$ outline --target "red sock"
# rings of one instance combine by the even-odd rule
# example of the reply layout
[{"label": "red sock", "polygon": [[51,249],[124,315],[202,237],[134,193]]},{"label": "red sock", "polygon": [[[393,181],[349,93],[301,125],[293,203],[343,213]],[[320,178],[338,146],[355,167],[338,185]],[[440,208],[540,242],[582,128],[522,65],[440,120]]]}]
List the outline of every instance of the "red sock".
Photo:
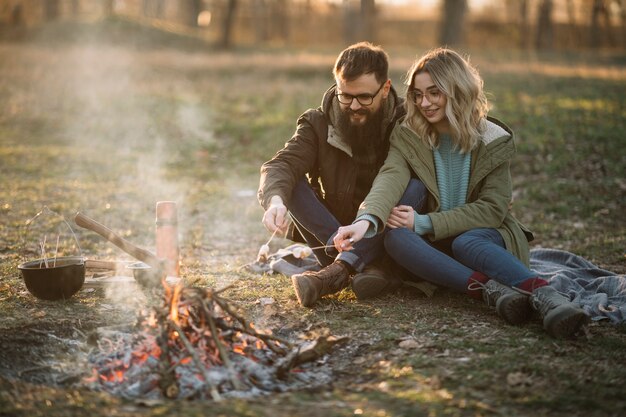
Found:
[{"label": "red sock", "polygon": [[532,293],[536,289],[548,285],[547,281],[541,278],[537,277],[526,279],[526,280],[515,286],[525,292]]},{"label": "red sock", "polygon": [[481,273],[476,271],[469,278],[467,284],[467,293],[470,297],[481,300],[482,298],[482,290],[481,286],[476,284],[479,283],[484,284],[491,279],[485,275]]}]

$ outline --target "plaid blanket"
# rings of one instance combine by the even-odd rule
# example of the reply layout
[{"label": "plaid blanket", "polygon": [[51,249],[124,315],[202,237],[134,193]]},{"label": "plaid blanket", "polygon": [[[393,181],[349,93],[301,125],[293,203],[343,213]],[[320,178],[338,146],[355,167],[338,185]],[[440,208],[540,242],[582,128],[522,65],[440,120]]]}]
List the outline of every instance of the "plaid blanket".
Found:
[{"label": "plaid blanket", "polygon": [[621,275],[599,268],[584,258],[566,251],[541,248],[531,250],[530,257],[530,267],[559,291],[569,296],[572,301],[580,304],[593,320],[599,320],[608,319],[615,323],[621,323],[626,322],[626,275]]}]

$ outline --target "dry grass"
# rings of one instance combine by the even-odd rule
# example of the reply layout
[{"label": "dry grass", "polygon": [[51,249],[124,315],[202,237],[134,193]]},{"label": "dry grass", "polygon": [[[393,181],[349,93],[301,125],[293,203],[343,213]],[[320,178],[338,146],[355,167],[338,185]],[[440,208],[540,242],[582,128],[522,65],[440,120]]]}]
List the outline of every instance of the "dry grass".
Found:
[{"label": "dry grass", "polygon": [[[409,290],[370,302],[358,302],[348,290],[323,302],[314,310],[299,308],[285,276],[258,276],[241,270],[268,238],[260,223],[262,212],[255,198],[259,166],[291,136],[297,116],[306,108],[318,106],[321,92],[331,83],[330,68],[336,51],[290,53],[278,51],[217,53],[179,42],[177,48],[161,48],[159,44],[110,42],[88,37],[89,41],[60,42],[48,33],[47,38],[0,45],[0,219],[0,415],[30,416],[103,415],[205,415],[209,406],[213,415],[272,415],[477,416],[482,415],[531,416],[616,416],[625,412],[623,352],[626,347],[625,327],[594,322],[587,336],[573,341],[555,341],[546,336],[537,321],[522,327],[506,326],[484,305],[444,291],[429,299]],[[350,344],[327,359],[335,371],[335,383],[325,389],[217,404],[165,402],[132,402],[91,392],[71,383],[51,384],[49,378],[61,376],[64,369],[45,367],[45,363],[72,364],[85,335],[98,326],[133,322],[135,309],[144,301],[140,294],[83,290],[70,300],[58,303],[35,300],[26,290],[14,266],[24,258],[24,222],[46,205],[70,220],[79,209],[147,249],[154,246],[154,202],[161,200],[178,201],[184,278],[193,285],[236,286],[227,296],[241,304],[258,324],[287,335],[326,330],[351,337]],[[596,64],[584,57],[538,57],[530,63],[523,55],[475,55],[495,100],[494,114],[509,123],[519,135],[519,155],[515,162],[516,214],[538,232],[541,246],[560,247],[580,254],[606,268],[625,273],[626,221],[621,214],[626,203],[624,181],[624,65],[608,56],[598,56]],[[76,230],[85,257],[118,260],[126,256],[89,231]],[[397,86],[416,51],[393,51],[393,81]],[[276,301],[270,307],[257,304],[259,297],[271,297]],[[284,240],[274,240],[272,250],[287,244]]]}]

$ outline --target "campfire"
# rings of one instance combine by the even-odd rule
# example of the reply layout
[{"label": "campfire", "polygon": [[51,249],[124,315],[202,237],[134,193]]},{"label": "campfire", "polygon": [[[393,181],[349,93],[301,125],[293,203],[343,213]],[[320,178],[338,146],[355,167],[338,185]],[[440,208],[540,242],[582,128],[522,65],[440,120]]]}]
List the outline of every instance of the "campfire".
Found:
[{"label": "campfire", "polygon": [[312,340],[295,344],[274,335],[270,331],[258,329],[241,314],[233,304],[221,295],[227,288],[220,290],[190,287],[179,284],[171,286],[164,282],[163,303],[140,315],[134,333],[118,333],[98,339],[97,347],[89,356],[89,361],[93,366],[93,375],[85,381],[91,388],[130,398],[214,399],[219,400],[223,397],[260,395],[265,393],[286,391],[329,379],[304,366],[329,352],[333,345],[346,339],[325,335]]},{"label": "campfire", "polygon": [[[216,401],[229,396],[252,396],[307,387],[329,382],[330,371],[321,371],[313,362],[330,352],[334,345],[347,339],[324,334],[313,339],[294,343],[272,334],[269,330],[257,329],[234,304],[221,295],[231,287],[219,289],[186,286],[180,277],[169,277],[168,273],[178,273],[178,253],[176,239],[171,239],[167,242],[157,240],[157,247],[166,248],[171,257],[160,257],[126,240],[105,226],[79,212],[74,218],[77,225],[97,233],[135,258],[145,263],[148,274],[143,278],[134,271],[135,280],[147,296],[151,307],[139,314],[132,329],[98,329],[94,346],[87,355],[87,363],[91,371],[83,382],[93,389],[128,398],[157,399],[211,399]],[[84,279],[84,258],[80,257],[82,272],[79,288]],[[161,227],[173,227],[176,221],[161,222]],[[168,278],[176,278],[173,284]]]}]

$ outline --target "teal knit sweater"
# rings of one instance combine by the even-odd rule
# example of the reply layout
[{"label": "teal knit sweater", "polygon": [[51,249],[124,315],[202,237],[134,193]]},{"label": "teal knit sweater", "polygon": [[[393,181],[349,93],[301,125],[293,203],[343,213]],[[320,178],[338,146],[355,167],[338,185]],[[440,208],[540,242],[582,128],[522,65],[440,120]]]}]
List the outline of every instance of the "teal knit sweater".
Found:
[{"label": "teal knit sweater", "polygon": [[[440,196],[440,211],[446,211],[465,204],[467,194],[470,170],[471,153],[461,153],[459,148],[454,149],[452,139],[449,135],[444,134],[439,137],[439,146],[433,152],[435,166],[437,179],[437,184]],[[433,226],[429,216],[414,212],[414,232],[420,235],[424,235],[433,232]],[[365,215],[358,218],[357,220],[366,220],[370,221],[371,225],[364,237],[371,237],[376,234],[379,226],[373,216]]]},{"label": "teal knit sweater", "polygon": [[[471,157],[471,153],[461,153],[459,148],[454,149],[452,140],[449,135],[441,135],[439,139],[439,146],[433,151],[437,180],[437,184],[440,196],[440,211],[447,211],[464,204],[466,200],[469,178]],[[422,215],[415,212],[414,227],[414,231],[420,235],[431,233],[433,229],[432,223],[428,215]]]}]

